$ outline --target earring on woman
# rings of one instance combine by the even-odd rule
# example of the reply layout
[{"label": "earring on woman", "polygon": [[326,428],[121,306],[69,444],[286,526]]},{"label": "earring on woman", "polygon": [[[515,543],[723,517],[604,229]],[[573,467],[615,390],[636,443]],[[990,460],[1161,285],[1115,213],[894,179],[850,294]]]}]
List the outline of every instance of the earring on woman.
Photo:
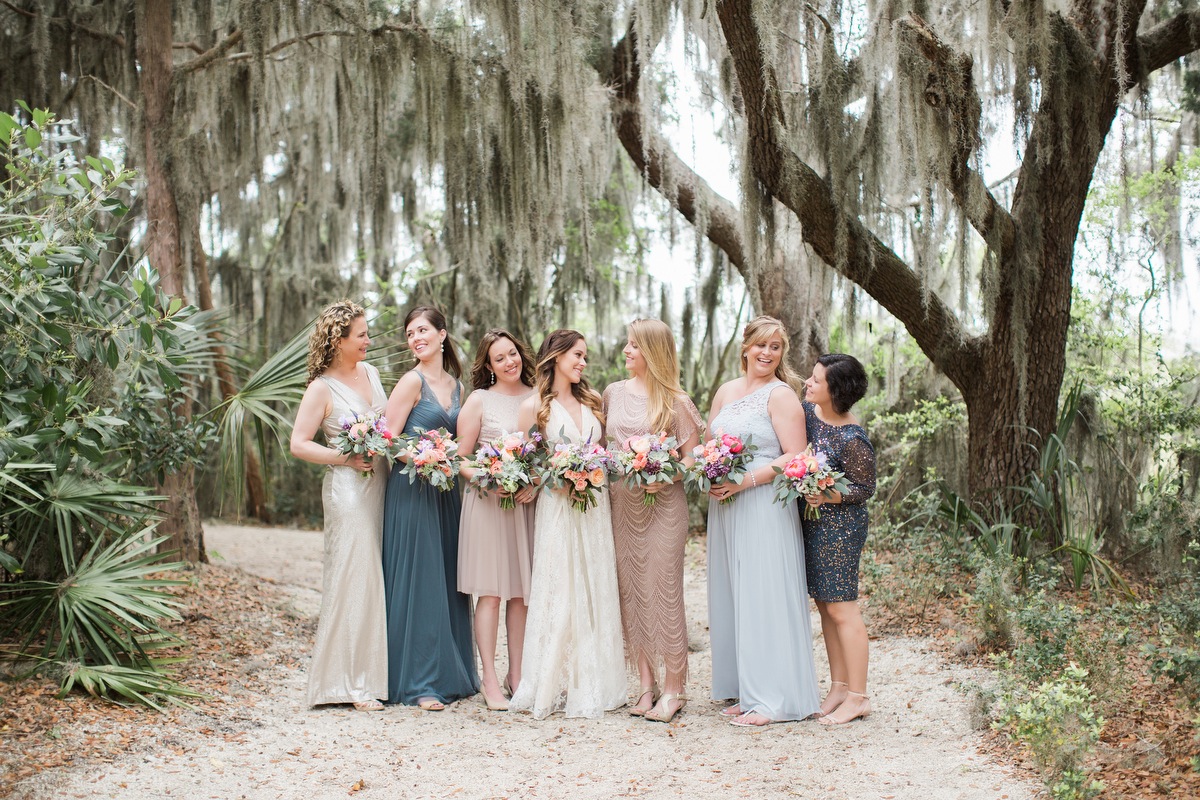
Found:
[{"label": "earring on woman", "polygon": [[490,378],[490,384],[488,385],[494,385],[496,381],[496,376],[494,372],[494,371],[489,370]]},{"label": "earring on woman", "polygon": [[440,352],[444,353],[445,352],[445,348],[444,339],[443,339],[440,345]]}]

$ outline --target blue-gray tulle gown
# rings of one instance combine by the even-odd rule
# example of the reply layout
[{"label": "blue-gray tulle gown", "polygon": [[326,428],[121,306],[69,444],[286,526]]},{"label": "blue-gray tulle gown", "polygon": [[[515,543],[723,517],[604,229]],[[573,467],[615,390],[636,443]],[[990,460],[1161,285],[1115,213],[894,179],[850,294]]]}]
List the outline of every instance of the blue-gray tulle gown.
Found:
[{"label": "blue-gray tulle gown", "polygon": [[[727,506],[710,499],[708,523],[708,559],[710,638],[712,653],[712,698],[738,698],[743,711],[754,711],[776,720],[802,720],[820,709],[812,650],[812,635],[805,578],[804,550],[799,515],[793,502],[785,506],[773,501],[774,491],[769,482],[738,492]],[[756,468],[777,458],[782,450],[767,410],[771,391],[792,391],[784,382],[774,382],[724,406],[710,424],[711,430],[751,438],[757,449],[750,467]]]},{"label": "blue-gray tulle gown", "polygon": [[[388,703],[416,704],[421,698],[434,698],[446,703],[476,694],[479,686],[473,654],[470,597],[457,591],[458,539],[461,503],[459,490],[439,491],[419,479],[412,483],[396,464],[389,476],[384,507],[383,546],[383,571],[387,610]],[[454,435],[460,404],[460,388],[455,386],[449,411],[442,407],[422,376],[421,398],[410,412],[403,433],[410,434],[419,429],[445,428]]]}]

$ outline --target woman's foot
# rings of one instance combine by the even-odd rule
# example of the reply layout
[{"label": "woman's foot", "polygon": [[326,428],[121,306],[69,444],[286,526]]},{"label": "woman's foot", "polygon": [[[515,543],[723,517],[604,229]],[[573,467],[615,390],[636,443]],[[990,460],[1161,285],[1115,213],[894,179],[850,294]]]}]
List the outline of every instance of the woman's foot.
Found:
[{"label": "woman's foot", "polygon": [[423,697],[418,699],[417,706],[421,709],[427,711],[441,711],[445,709],[445,704],[434,697]]},{"label": "woman's foot", "polygon": [[688,698],[684,694],[670,693],[664,693],[658,703],[651,709],[645,712],[644,719],[668,723],[686,706]]},{"label": "woman's foot", "polygon": [[735,703],[726,707],[720,711],[720,715],[727,717],[739,717],[743,713],[739,703]]},{"label": "woman's foot", "polygon": [[507,697],[511,698],[514,693],[519,683],[519,679],[515,681],[511,679],[511,676],[506,676],[501,685],[502,690],[506,695]]},{"label": "woman's foot", "polygon": [[848,691],[848,684],[841,681],[831,681],[831,687],[829,692],[821,704],[817,717],[824,717],[839,707],[845,701]]},{"label": "woman's foot", "polygon": [[846,700],[835,710],[819,719],[820,724],[832,726],[845,724],[857,719],[864,719],[871,714],[872,710],[869,697],[862,693],[848,692]]},{"label": "woman's foot", "polygon": [[486,685],[480,689],[486,706],[489,710],[498,711],[507,711],[509,706],[507,696],[497,687],[491,690]]},{"label": "woman's foot", "polygon": [[751,711],[730,720],[730,724],[740,727],[762,727],[773,723],[773,720],[760,713]]},{"label": "woman's foot", "polygon": [[642,686],[637,702],[629,709],[629,713],[634,716],[643,716],[654,707],[655,703],[659,700],[660,692],[656,682],[648,686]]},{"label": "woman's foot", "polygon": [[381,701],[377,699],[371,699],[367,700],[355,702],[352,705],[355,711],[378,711],[383,710],[384,707]]}]

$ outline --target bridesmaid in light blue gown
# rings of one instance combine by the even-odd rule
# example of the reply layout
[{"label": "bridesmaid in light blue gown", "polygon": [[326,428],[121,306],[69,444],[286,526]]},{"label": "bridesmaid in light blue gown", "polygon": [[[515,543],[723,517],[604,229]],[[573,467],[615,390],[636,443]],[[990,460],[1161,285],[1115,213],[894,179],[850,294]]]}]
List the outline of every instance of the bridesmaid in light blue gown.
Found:
[{"label": "bridesmaid in light blue gown", "polygon": [[[458,541],[461,499],[457,488],[444,492],[402,474],[397,463],[388,478],[383,525],[383,571],[387,614],[388,702],[416,705],[426,710],[440,711],[445,704],[477,693],[479,685],[473,654],[470,597],[457,591]],[[455,435],[461,392],[459,362],[447,337],[445,317],[436,308],[420,307],[411,310],[405,320],[406,342],[419,364],[400,379],[389,398],[386,413],[390,428],[410,434],[419,429],[445,428]]]},{"label": "bridesmaid in light blue gown", "polygon": [[[751,321],[744,330],[741,357],[743,376],[721,386],[714,398],[709,433],[723,432],[751,439],[758,449],[741,484],[730,483],[712,487],[708,521],[708,576],[713,699],[737,698],[737,702],[722,711],[734,725],[746,727],[806,718],[819,712],[820,704],[812,654],[812,635],[805,578],[804,551],[799,516],[794,505],[773,502],[773,466],[780,466],[806,446],[803,408],[792,386],[799,383],[786,363],[788,343],[785,330],[779,320],[764,316]],[[718,501],[733,497],[728,505]]]}]

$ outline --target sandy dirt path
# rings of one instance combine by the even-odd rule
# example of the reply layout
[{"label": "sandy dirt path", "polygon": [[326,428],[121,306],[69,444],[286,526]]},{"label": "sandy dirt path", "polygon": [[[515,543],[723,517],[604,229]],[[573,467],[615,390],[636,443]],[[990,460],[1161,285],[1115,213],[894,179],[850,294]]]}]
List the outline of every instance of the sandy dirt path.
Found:
[{"label": "sandy dirt path", "polygon": [[[691,644],[691,704],[672,726],[642,721],[618,710],[597,721],[553,718],[539,722],[523,714],[489,712],[473,700],[462,701],[437,714],[400,706],[367,715],[336,706],[313,710],[304,706],[307,641],[280,642],[297,650],[296,668],[274,667],[267,694],[235,702],[226,735],[148,743],[119,762],[58,776],[44,796],[79,798],[432,798],[796,797],[865,800],[1018,800],[1037,796],[1036,787],[978,752],[979,736],[969,728],[966,697],[956,688],[964,682],[987,680],[984,674],[945,663],[919,640],[887,637],[872,642],[872,698],[876,712],[867,720],[831,730],[809,721],[749,730],[728,726],[707,696],[710,672],[706,618],[703,555],[698,546],[689,551],[686,584]],[[285,586],[292,607],[279,612],[314,616],[319,608],[321,533],[208,524],[205,539],[213,557]],[[818,673],[824,674],[823,649],[817,640]]]}]

